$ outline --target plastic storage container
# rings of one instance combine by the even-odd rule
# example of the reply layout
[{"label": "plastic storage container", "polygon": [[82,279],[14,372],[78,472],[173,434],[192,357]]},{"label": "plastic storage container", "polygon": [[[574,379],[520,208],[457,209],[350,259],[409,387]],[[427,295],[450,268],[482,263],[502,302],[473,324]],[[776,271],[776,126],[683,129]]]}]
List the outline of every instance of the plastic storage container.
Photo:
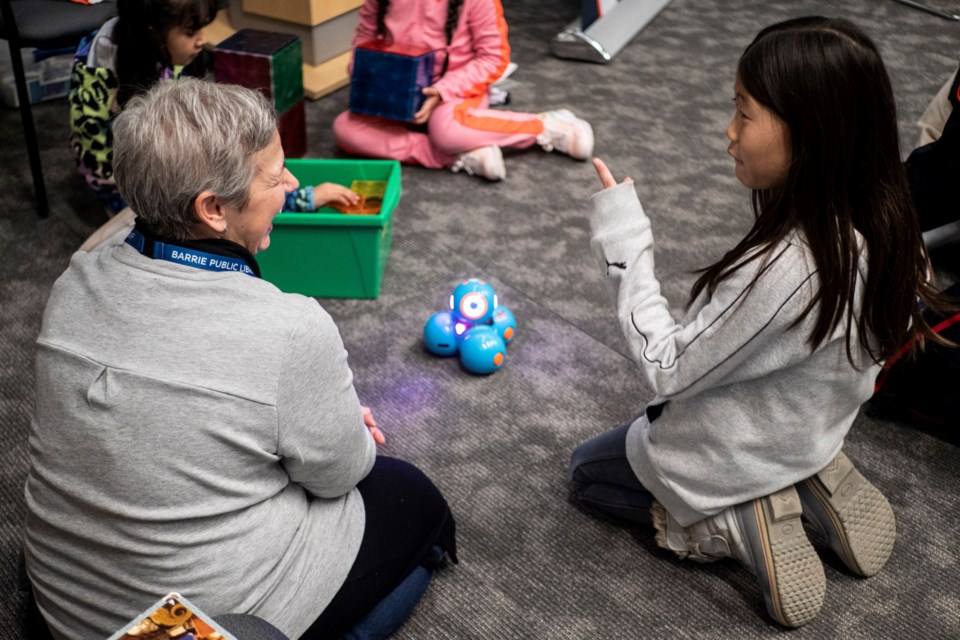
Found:
[{"label": "plastic storage container", "polygon": [[303,186],[331,182],[349,186],[355,180],[387,181],[381,212],[375,215],[348,215],[325,207],[314,213],[281,213],[274,219],[270,247],[256,256],[264,278],[284,291],[325,298],[378,298],[382,278],[391,247],[392,231],[392,216],[401,196],[401,170],[399,162],[391,160],[352,160],[290,159],[285,164]]},{"label": "plastic storage container", "polygon": [[[68,95],[76,47],[69,48],[49,50],[29,48],[19,50],[23,61],[29,100],[31,104]],[[16,108],[19,104],[12,64],[8,47],[2,46],[0,50],[0,101],[6,106]]]}]

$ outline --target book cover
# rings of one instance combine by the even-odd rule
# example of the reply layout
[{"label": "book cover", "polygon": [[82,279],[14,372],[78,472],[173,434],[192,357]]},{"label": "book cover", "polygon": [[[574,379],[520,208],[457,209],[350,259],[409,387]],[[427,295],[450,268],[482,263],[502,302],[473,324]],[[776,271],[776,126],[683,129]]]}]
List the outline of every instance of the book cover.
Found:
[{"label": "book cover", "polygon": [[217,624],[188,600],[177,593],[169,593],[107,640],[236,640],[236,638]]}]

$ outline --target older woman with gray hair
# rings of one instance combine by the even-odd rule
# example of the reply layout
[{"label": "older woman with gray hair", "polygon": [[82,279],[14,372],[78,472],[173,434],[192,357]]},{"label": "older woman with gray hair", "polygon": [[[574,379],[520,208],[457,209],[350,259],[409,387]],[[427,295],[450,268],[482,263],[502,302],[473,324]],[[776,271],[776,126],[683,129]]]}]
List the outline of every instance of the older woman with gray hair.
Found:
[{"label": "older woman with gray hair", "polygon": [[243,613],[263,618],[291,638],[335,637],[353,630],[364,637],[385,637],[410,614],[446,554],[456,560],[454,520],[442,495],[424,474],[406,462],[375,455],[381,435],[370,413],[358,400],[341,338],[330,316],[312,299],[282,292],[260,278],[255,253],[268,247],[272,220],[298,181],[286,170],[274,110],[259,93],[242,88],[187,79],[161,84],[129,102],[114,124],[116,180],[123,195],[139,216],[125,243],[92,253],[78,252],[52,289],[37,344],[36,409],[30,437],[31,469],[26,482],[25,559],[36,603],[54,637],[77,639],[107,637],[167,592],[178,591],[209,615]]}]

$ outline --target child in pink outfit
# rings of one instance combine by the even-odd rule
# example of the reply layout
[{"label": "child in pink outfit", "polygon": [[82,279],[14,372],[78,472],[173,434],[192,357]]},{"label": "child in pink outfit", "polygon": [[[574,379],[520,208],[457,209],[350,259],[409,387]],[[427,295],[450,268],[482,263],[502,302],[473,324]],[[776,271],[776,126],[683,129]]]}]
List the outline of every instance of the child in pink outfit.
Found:
[{"label": "child in pink outfit", "polygon": [[496,180],[506,177],[501,147],[523,149],[538,143],[547,150],[557,149],[578,159],[589,159],[593,148],[593,133],[589,124],[566,110],[535,114],[488,109],[488,87],[503,74],[509,63],[510,48],[507,39],[507,29],[500,0],[366,0],[359,14],[360,19],[353,45],[379,37],[398,43],[429,48],[437,52],[433,84],[422,91],[427,98],[412,124],[345,112],[336,117],[333,127],[337,145],[349,153],[370,157],[394,159],[431,168],[448,168]]}]

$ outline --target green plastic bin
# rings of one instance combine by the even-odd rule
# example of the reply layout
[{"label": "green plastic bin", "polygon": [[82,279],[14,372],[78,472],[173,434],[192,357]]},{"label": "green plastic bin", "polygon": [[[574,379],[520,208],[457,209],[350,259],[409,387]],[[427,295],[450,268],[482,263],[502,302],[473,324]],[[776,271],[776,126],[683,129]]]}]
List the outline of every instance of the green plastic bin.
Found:
[{"label": "green plastic bin", "polygon": [[302,185],[315,185],[330,181],[349,187],[354,180],[387,181],[382,209],[378,215],[348,215],[325,207],[314,213],[281,213],[274,219],[270,248],[256,255],[264,278],[283,291],[325,298],[376,298],[379,294],[382,277],[390,251],[392,234],[392,216],[401,196],[401,170],[399,162],[390,160],[350,160],[288,159],[285,165]]}]

